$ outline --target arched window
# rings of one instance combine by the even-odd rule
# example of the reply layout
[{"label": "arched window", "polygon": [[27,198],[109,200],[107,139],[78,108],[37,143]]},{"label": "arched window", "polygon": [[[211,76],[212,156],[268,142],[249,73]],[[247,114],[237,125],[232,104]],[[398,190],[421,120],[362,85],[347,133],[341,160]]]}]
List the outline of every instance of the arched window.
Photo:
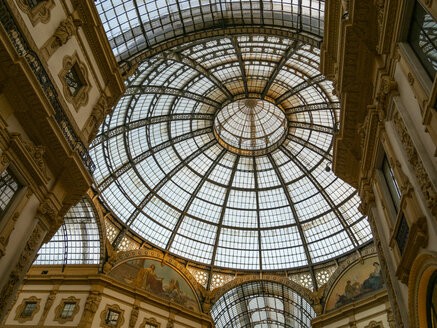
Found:
[{"label": "arched window", "polygon": [[64,223],[49,242],[41,247],[38,253],[38,257],[34,264],[45,265],[61,264],[65,265],[70,264],[98,264],[100,257],[100,248],[99,233],[95,214],[92,206],[90,202],[87,198],[83,198],[79,203],[74,206],[69,210],[64,218]]},{"label": "arched window", "polygon": [[437,327],[437,271],[435,271],[430,278],[427,293],[427,299],[426,303],[427,313],[428,328],[433,328]]},{"label": "arched window", "polygon": [[268,327],[288,327],[305,328],[311,326],[311,319],[315,317],[315,312],[307,301],[291,288],[278,283],[267,281],[254,281],[239,286],[225,293],[212,307],[211,314],[217,328],[226,327],[253,327],[257,328]]}]

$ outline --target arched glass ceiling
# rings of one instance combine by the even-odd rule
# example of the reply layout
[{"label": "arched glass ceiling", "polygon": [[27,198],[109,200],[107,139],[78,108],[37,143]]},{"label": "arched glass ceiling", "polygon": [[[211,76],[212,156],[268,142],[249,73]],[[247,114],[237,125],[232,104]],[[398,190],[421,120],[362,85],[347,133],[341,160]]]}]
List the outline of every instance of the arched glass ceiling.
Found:
[{"label": "arched glass ceiling", "polygon": [[[332,159],[332,138],[338,124],[339,105],[330,85],[318,71],[319,49],[296,40],[262,35],[241,35],[200,40],[178,46],[147,59],[127,82],[127,91],[102,126],[102,130],[91,146],[91,154],[96,163],[95,184],[102,198],[123,223],[135,233],[161,248],[181,257],[215,267],[251,270],[276,270],[309,266],[333,259],[359,247],[372,238],[367,221],[357,210],[359,200],[354,189],[339,179],[329,169]],[[263,99],[280,109],[287,118],[288,129],[285,138],[275,150],[262,154],[242,155],[224,148],[214,135],[213,121],[217,112],[238,99]]]},{"label": "arched glass ceiling", "polygon": [[145,50],[167,41],[201,31],[208,31],[240,26],[272,27],[284,29],[321,41],[323,35],[324,13],[324,0],[289,0],[261,1],[253,0],[243,1],[227,0],[223,1],[215,0],[96,0],[95,3],[115,56],[118,60],[130,59]]},{"label": "arched glass ceiling", "polygon": [[78,204],[70,208],[64,218],[64,223],[48,243],[43,245],[38,252],[38,257],[33,264],[40,265],[95,264],[99,264],[100,258],[100,239],[99,232],[93,208],[90,202],[87,198],[83,198]]},{"label": "arched glass ceiling", "polygon": [[278,328],[283,327],[304,328],[311,327],[311,321],[316,315],[310,304],[297,293],[290,288],[281,284],[267,281],[257,281],[241,285],[231,290],[224,295],[212,306],[211,313],[212,317],[217,328]]}]

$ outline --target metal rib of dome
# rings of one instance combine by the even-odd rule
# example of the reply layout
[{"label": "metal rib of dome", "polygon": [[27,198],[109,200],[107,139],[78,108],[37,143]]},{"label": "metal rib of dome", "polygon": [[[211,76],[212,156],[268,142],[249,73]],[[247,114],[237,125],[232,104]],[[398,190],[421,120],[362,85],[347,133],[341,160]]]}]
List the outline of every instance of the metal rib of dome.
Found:
[{"label": "metal rib of dome", "polygon": [[[333,134],[338,124],[339,105],[330,85],[318,70],[320,49],[296,40],[262,35],[241,35],[210,38],[180,45],[145,60],[129,80],[126,93],[103,124],[101,132],[90,147],[96,165],[95,185],[103,199],[127,228],[155,245],[178,256],[213,267],[249,270],[277,270],[309,266],[336,258],[363,245],[372,238],[366,218],[357,211],[359,200],[355,190],[324,168],[331,165]],[[234,153],[223,147],[214,136],[214,117],[221,109],[240,99],[258,99],[274,104],[282,109],[288,121],[288,128],[285,139],[273,151],[249,156]]]}]

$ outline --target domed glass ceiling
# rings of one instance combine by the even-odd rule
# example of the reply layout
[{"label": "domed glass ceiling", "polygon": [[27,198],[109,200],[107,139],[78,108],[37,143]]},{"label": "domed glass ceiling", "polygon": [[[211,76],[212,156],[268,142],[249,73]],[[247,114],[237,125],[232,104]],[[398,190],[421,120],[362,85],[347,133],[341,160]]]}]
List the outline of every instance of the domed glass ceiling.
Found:
[{"label": "domed glass ceiling", "polygon": [[273,270],[303,267],[333,259],[359,247],[372,238],[366,218],[357,211],[359,200],[354,189],[339,179],[330,171],[333,135],[339,122],[339,105],[330,85],[319,72],[319,49],[298,40],[284,37],[249,34],[215,36],[181,44],[145,59],[127,82],[127,92],[104,122],[101,132],[90,147],[97,168],[94,175],[96,188],[107,205],[130,230],[159,247],[181,257],[214,267],[250,270]]},{"label": "domed glass ceiling", "polygon": [[238,154],[245,155],[265,154],[282,142],[286,135],[287,125],[287,120],[283,111],[273,104],[265,100],[253,99],[242,99],[229,104],[217,112],[214,121],[214,134],[222,146]]}]

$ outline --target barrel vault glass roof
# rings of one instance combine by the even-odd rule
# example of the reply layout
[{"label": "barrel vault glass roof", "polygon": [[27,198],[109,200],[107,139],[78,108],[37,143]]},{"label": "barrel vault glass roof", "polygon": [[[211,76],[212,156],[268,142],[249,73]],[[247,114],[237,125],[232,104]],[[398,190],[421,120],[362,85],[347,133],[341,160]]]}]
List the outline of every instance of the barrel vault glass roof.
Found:
[{"label": "barrel vault glass roof", "polygon": [[131,59],[142,52],[163,42],[201,31],[222,29],[230,27],[246,27],[250,26],[265,27],[273,27],[308,36],[317,41],[321,41],[323,33],[324,15],[324,0],[278,0],[272,1],[198,0],[96,0],[95,3],[108,37],[111,46],[117,59]]},{"label": "barrel vault glass roof", "polygon": [[211,310],[211,314],[217,328],[233,327],[248,328],[268,328],[291,327],[311,327],[311,319],[315,318],[315,313],[310,304],[297,293],[290,288],[281,284],[268,281],[254,281],[237,287],[224,294],[214,305]]}]

